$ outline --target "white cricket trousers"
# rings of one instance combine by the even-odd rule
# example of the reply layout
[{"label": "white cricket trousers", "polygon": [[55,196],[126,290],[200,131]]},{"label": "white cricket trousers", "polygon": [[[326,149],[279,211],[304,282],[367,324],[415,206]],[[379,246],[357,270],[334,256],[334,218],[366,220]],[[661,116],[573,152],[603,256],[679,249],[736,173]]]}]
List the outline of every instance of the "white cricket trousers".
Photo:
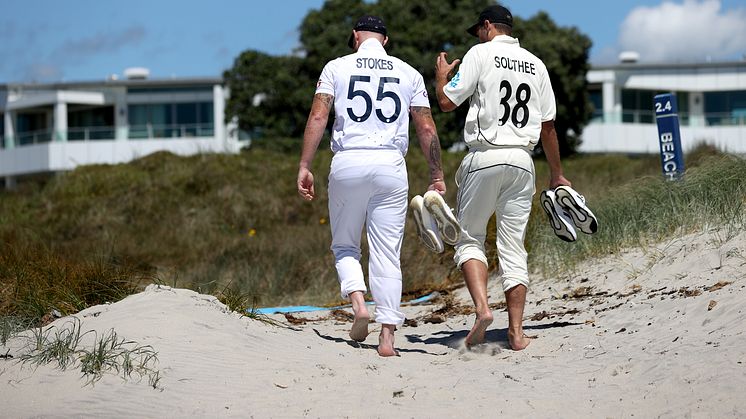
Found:
[{"label": "white cricket trousers", "polygon": [[367,292],[360,260],[362,228],[366,226],[369,251],[368,276],[372,296],[376,304],[375,318],[378,323],[401,326],[406,316],[400,311],[402,284],[400,257],[407,208],[408,182],[405,160],[399,150],[345,150],[335,154],[332,160],[329,178],[329,206],[332,241],[331,249],[333,253],[343,298],[347,298],[351,292],[358,291]]},{"label": "white cricket trousers", "polygon": [[532,198],[535,190],[533,161],[528,150],[520,148],[497,148],[471,151],[465,156],[456,174],[456,182],[459,186],[457,198],[457,216],[463,231],[459,242],[455,247],[454,260],[458,267],[470,259],[476,259],[488,266],[484,245],[488,222],[494,212],[496,216],[496,242],[499,264],[498,275],[503,283],[503,290],[506,291],[518,285],[528,286],[527,253],[524,246],[526,228],[531,210]]}]

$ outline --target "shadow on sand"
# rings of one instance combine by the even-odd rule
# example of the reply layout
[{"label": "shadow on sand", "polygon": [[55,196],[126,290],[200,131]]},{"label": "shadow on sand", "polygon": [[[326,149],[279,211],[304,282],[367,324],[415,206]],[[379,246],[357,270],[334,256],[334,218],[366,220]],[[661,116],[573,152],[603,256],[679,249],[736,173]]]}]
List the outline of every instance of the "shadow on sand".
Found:
[{"label": "shadow on sand", "polygon": [[[470,329],[462,330],[444,330],[433,333],[430,337],[424,337],[423,335],[409,334],[405,336],[410,343],[423,343],[429,345],[433,344],[442,345],[454,349],[462,349],[464,341]],[[507,328],[502,329],[496,329],[488,330],[485,334],[485,343],[491,343],[496,344],[504,349],[509,348],[508,339]],[[524,326],[524,331],[537,330],[578,325],[584,324],[583,323],[567,322],[555,322],[545,324]]]},{"label": "shadow on sand", "polygon": [[[312,330],[321,338],[330,341],[338,343],[344,343],[355,348],[360,348],[372,350],[377,351],[377,345],[372,345],[360,342],[357,342],[351,339],[345,339],[340,337],[336,337],[322,334],[316,329]],[[414,349],[398,348],[397,346],[396,351],[402,353],[419,353],[437,356],[444,355],[446,353],[433,353],[420,349]]]}]

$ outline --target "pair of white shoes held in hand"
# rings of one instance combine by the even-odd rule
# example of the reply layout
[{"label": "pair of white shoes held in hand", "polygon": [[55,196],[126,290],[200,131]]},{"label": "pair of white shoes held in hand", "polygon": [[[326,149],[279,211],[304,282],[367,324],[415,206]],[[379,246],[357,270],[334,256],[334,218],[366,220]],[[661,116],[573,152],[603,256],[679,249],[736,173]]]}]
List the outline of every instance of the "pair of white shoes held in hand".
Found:
[{"label": "pair of white shoes held in hand", "polygon": [[451,209],[445,202],[441,195],[436,191],[427,191],[424,196],[416,195],[410,202],[410,209],[412,210],[418,235],[427,248],[436,253],[442,253],[444,250],[444,244],[454,245],[458,242],[461,232],[460,226]]},{"label": "pair of white shoes held in hand", "polygon": [[585,203],[585,198],[570,187],[568,186],[559,186],[553,190],[546,190],[541,193],[540,199],[541,205],[549,218],[551,227],[556,235],[561,239],[568,242],[576,241],[577,237],[576,227],[585,234],[594,234],[598,229],[598,222],[595,216]]}]

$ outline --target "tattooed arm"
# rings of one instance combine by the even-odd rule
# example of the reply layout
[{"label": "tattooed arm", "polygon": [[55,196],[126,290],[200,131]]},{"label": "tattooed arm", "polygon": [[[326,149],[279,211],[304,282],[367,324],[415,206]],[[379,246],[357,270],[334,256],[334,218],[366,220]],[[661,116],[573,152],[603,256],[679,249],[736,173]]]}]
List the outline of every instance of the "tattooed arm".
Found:
[{"label": "tattooed arm", "polygon": [[427,160],[430,170],[431,183],[428,190],[436,190],[442,194],[446,192],[446,186],[444,180],[444,174],[442,168],[440,143],[432,116],[430,108],[426,107],[419,107],[415,106],[410,108],[410,113],[412,117],[421,148]]},{"label": "tattooed arm", "polygon": [[314,96],[312,106],[305,129],[297,182],[298,193],[305,199],[311,201],[315,195],[313,175],[311,171],[311,165],[319,144],[322,138],[328,119],[330,111],[333,105],[334,96],[327,94],[319,93]]}]

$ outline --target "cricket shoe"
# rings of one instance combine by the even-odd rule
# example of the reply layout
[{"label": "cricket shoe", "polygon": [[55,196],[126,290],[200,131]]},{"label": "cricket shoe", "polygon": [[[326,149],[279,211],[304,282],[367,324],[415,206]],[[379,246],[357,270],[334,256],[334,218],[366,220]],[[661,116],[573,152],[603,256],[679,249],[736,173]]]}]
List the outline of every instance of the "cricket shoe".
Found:
[{"label": "cricket shoe", "polygon": [[436,222],[425,207],[423,197],[417,194],[410,202],[409,206],[412,211],[418,236],[428,249],[436,253],[442,253],[444,250],[443,242],[437,233],[437,224]]},{"label": "cricket shoe", "polygon": [[570,217],[557,202],[556,199],[555,192],[551,190],[544,190],[540,196],[540,200],[541,206],[549,217],[550,224],[555,234],[561,239],[567,242],[574,242],[577,238],[577,234],[573,225]]},{"label": "cricket shoe", "polygon": [[432,190],[424,193],[424,204],[427,209],[436,222],[442,241],[450,245],[456,245],[459,240],[461,232],[461,228],[452,211],[441,196],[437,191]]},{"label": "cricket shoe", "polygon": [[584,197],[568,186],[558,186],[555,190],[555,199],[557,202],[571,218],[573,222],[583,233],[592,234],[598,230],[598,223],[596,218],[590,209],[586,206]]}]

